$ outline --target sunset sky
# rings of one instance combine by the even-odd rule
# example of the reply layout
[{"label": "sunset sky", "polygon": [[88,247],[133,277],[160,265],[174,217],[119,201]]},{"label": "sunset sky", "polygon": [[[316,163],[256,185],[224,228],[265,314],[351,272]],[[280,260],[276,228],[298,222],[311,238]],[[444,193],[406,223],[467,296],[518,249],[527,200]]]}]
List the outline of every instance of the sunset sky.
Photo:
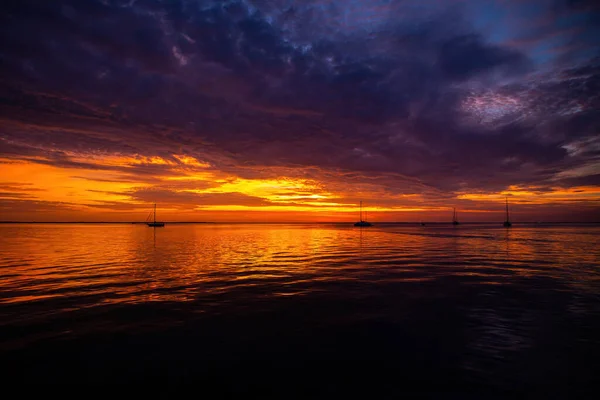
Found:
[{"label": "sunset sky", "polygon": [[155,201],[163,221],[356,221],[359,200],[364,200],[371,221],[448,221],[455,206],[462,221],[503,221],[504,198],[508,195],[514,221],[600,221],[600,2],[580,0],[425,1],[421,0],[245,0],[229,1],[195,0],[25,0],[1,2],[0,18],[0,221],[144,221]]}]

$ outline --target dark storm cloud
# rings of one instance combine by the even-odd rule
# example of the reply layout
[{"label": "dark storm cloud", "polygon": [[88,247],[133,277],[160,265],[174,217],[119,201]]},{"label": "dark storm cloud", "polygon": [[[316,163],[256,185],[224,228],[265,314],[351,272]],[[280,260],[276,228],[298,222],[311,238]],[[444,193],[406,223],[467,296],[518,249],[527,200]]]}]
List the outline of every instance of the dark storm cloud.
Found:
[{"label": "dark storm cloud", "polygon": [[[0,130],[0,155],[13,158],[37,157],[38,161],[69,168],[95,168],[87,163],[74,161],[59,152],[158,155],[165,158],[182,151],[240,176],[256,174],[256,168],[312,168],[335,171],[337,176],[353,173],[363,181],[380,176],[393,191],[410,182],[431,194],[457,190],[498,190],[510,185],[549,181],[557,173],[597,160],[598,154],[568,150],[582,140],[597,137],[599,69],[593,61],[536,76],[539,61],[519,48],[490,41],[460,9],[433,2],[420,9],[413,2],[349,1],[344,6],[332,1],[283,2],[279,1],[67,1],[43,2],[31,1],[6,1],[1,7],[0,119],[8,123]],[[131,174],[156,174],[161,167],[143,166]],[[547,30],[531,33],[541,40],[551,32]],[[545,13],[553,17],[559,8],[543,7]],[[566,3],[555,6],[581,8],[583,3]],[[579,29],[589,33],[594,26],[585,23]],[[484,102],[480,99],[483,88],[491,93]],[[517,99],[514,107],[507,99]]]}]

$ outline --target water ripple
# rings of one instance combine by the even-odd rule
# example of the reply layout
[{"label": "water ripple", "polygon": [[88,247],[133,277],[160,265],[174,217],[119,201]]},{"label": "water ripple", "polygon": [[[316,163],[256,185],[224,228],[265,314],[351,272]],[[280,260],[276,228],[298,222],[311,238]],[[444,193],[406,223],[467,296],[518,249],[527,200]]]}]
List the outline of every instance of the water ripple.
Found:
[{"label": "water ripple", "polygon": [[[0,324],[4,341],[2,348],[19,348],[72,334],[82,335],[88,332],[135,332],[154,327],[189,323],[202,316],[253,316],[244,333],[261,321],[281,321],[293,327],[288,333],[318,328],[337,339],[357,334],[366,354],[380,354],[370,347],[386,343],[382,354],[397,351],[406,358],[413,347],[421,349],[418,357],[430,355],[440,364],[439,354],[443,354],[475,377],[492,380],[499,374],[507,379],[517,379],[511,368],[526,377],[533,360],[544,360],[542,369],[550,374],[554,365],[541,349],[552,349],[567,341],[596,349],[598,331],[593,323],[600,315],[600,248],[597,244],[599,226],[576,226],[514,227],[510,230],[484,226],[449,226],[415,227],[390,225],[361,230],[341,225],[172,225],[156,230],[139,225],[1,225],[0,230]],[[129,314],[123,310],[150,305],[165,306]],[[318,342],[322,352],[336,345]],[[406,339],[406,347],[390,333]],[[266,323],[262,335],[275,327]],[[565,348],[560,357],[568,359],[569,350]],[[564,332],[554,338],[547,332]],[[565,327],[573,330],[572,337],[565,333]],[[422,350],[433,346],[437,352]]]}]

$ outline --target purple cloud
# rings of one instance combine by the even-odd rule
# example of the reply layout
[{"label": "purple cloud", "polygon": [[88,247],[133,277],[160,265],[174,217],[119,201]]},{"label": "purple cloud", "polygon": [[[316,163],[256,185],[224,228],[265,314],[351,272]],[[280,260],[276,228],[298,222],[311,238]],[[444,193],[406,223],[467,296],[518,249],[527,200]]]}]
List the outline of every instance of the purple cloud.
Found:
[{"label": "purple cloud", "polygon": [[[599,8],[586,1],[531,2],[512,14],[501,3],[496,4],[511,31],[491,22],[491,10],[465,0],[451,6],[443,2],[350,1],[343,7],[332,1],[250,1],[152,0],[132,2],[67,0],[44,3],[29,0],[1,5],[0,157],[78,169],[98,169],[122,173],[121,180],[150,182],[153,177],[178,173],[174,168],[157,165],[117,166],[82,160],[88,155],[138,155],[173,160],[173,154],[187,154],[210,164],[214,170],[246,177],[272,178],[282,172],[324,179],[333,187],[344,178],[361,184],[375,180],[391,193],[420,192],[431,200],[464,191],[500,191],[511,185],[572,186],[596,182],[598,173],[600,65],[595,44]],[[173,192],[166,194],[174,203],[187,201]],[[557,50],[553,57],[541,56],[543,48]],[[142,190],[136,193],[136,201],[150,200]],[[565,61],[577,51],[572,65]]]}]

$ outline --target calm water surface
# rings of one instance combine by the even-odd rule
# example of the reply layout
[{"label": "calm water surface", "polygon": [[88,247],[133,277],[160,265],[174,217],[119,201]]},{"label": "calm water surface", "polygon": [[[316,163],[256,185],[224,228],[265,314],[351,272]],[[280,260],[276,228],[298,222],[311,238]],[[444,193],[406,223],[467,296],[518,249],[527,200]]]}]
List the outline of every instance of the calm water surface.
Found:
[{"label": "calm water surface", "polygon": [[426,226],[382,225],[362,230],[345,225],[171,225],[159,230],[140,225],[0,224],[0,356],[12,362],[14,379],[44,381],[113,382],[159,377],[174,382],[195,380],[208,376],[233,379],[227,386],[247,391],[251,376],[262,362],[278,371],[312,371],[329,366],[348,372],[346,381],[313,377],[301,386],[334,392],[348,386],[348,376],[362,376],[377,368],[391,372],[396,378],[376,381],[389,393],[406,390],[469,393],[474,389],[506,395],[520,391],[545,396],[592,388],[600,367],[600,225],[518,225],[508,230],[496,225]]}]

